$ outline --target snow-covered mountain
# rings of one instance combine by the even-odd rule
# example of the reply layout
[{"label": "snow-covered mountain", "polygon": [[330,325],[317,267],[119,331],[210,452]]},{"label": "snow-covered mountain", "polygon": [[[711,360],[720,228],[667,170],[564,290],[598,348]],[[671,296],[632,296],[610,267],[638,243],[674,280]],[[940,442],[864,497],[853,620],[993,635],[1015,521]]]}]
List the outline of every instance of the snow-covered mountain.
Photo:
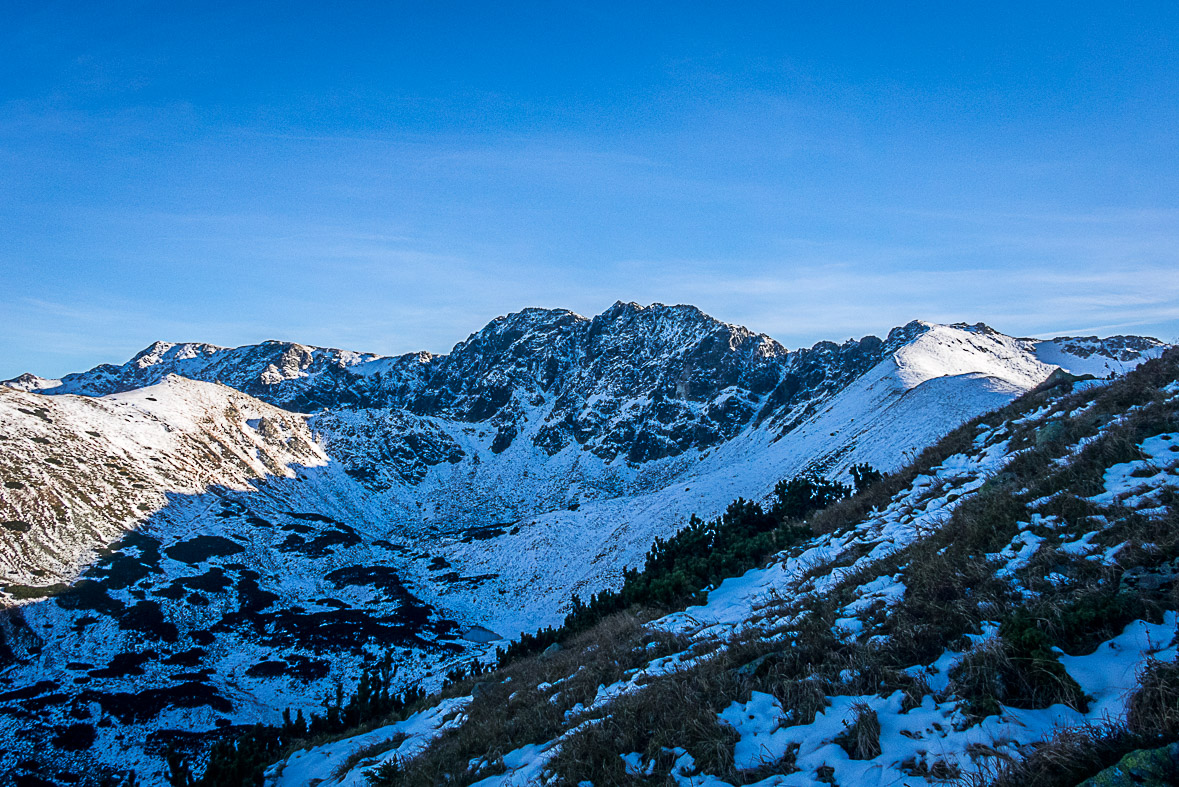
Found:
[{"label": "snow-covered mountain", "polygon": [[[977,784],[991,787],[1133,785],[1170,786],[1177,783],[1179,645],[1176,555],[1179,551],[1179,354],[1173,350],[1123,379],[1078,385],[1062,379],[961,427],[904,469],[809,519],[800,531],[791,520],[775,523],[783,550],[763,560],[736,561],[701,603],[653,616],[584,607],[575,625],[553,635],[558,647],[501,661],[494,668],[457,679],[441,693],[324,741],[286,730],[287,751],[256,771],[269,787],[388,787],[435,782],[492,787],[573,784],[761,785],[772,786]],[[716,531],[730,547],[745,529],[739,513]],[[678,566],[667,560],[648,567],[644,579],[668,582]],[[688,555],[718,567],[735,553]]]},{"label": "snow-covered mountain", "polygon": [[496,320],[442,357],[423,353],[391,358],[277,342],[237,348],[157,343],[122,366],[103,366],[53,382],[26,375],[0,386],[0,454],[4,459],[0,506],[0,574],[7,605],[0,626],[0,722],[18,759],[56,745],[61,762],[85,769],[91,761],[135,763],[142,777],[159,773],[159,756],[168,742],[197,747],[227,725],[275,719],[284,707],[312,709],[354,678],[367,652],[394,652],[404,681],[437,679],[446,663],[485,646],[486,640],[556,622],[572,591],[585,595],[604,587],[691,514],[713,515],[738,496],[760,500],[782,478],[810,470],[841,477],[856,462],[891,471],[958,425],[1044,382],[1057,367],[1105,377],[1159,354],[1164,345],[1144,338],[1027,340],[1007,337],[985,326],[909,324],[887,335],[789,352],[769,337],[714,320],[691,306],[617,304],[591,320],[563,310],[531,309]]},{"label": "snow-covered mountain", "polygon": [[[768,336],[715,320],[691,306],[640,305],[620,302],[591,320],[565,310],[529,309],[495,320],[445,355],[419,353],[389,357],[274,341],[232,349],[197,343],[155,343],[121,366],[104,365],[54,381],[26,374],[3,385],[39,393],[99,396],[142,388],[172,375],[221,383],[275,405],[300,412],[379,407],[495,427],[494,450],[504,451],[521,431],[526,412],[544,406],[544,425],[532,439],[551,456],[574,441],[606,459],[621,455],[634,463],[673,455],[725,441],[750,422],[774,417],[791,425],[812,412],[807,406],[834,392],[934,327],[919,320],[892,331],[884,341],[871,337],[790,352]],[[1007,360],[1020,367],[1034,360],[1100,376],[1124,371],[1159,350],[1160,342],[1142,337],[1062,338],[1048,341],[1008,340],[982,324],[952,326],[979,337],[976,349],[985,354],[1003,346],[996,370]],[[954,373],[936,368],[934,376]]]}]

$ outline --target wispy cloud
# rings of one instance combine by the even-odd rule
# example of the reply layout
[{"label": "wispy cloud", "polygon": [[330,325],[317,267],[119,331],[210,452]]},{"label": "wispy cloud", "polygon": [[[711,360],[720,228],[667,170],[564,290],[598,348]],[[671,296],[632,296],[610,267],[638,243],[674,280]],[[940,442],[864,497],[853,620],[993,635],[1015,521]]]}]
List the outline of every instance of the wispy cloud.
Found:
[{"label": "wispy cloud", "polygon": [[[236,344],[276,337],[380,352],[443,351],[498,314],[536,304],[595,314],[615,300],[686,302],[794,345],[883,331],[912,319],[986,321],[1010,333],[1039,334],[1142,330],[1172,338],[1179,333],[1179,208],[1165,171],[1174,145],[1118,144],[1112,152],[1051,117],[1011,128],[967,114],[944,119],[945,103],[918,106],[931,95],[874,79],[858,84],[829,79],[829,69],[778,58],[762,61],[671,49],[642,83],[630,84],[632,106],[585,102],[573,94],[492,97],[496,113],[480,114],[484,96],[381,93],[373,108],[343,97],[341,106],[269,106],[261,98],[203,83],[212,99],[194,104],[188,89],[139,91],[130,76],[154,72],[137,59],[128,72],[89,62],[59,71],[63,85],[0,102],[0,288],[0,377],[28,369],[51,374],[124,358],[157,338]],[[68,21],[78,42],[91,40],[79,24],[51,13],[34,39],[50,47],[56,22]]]}]

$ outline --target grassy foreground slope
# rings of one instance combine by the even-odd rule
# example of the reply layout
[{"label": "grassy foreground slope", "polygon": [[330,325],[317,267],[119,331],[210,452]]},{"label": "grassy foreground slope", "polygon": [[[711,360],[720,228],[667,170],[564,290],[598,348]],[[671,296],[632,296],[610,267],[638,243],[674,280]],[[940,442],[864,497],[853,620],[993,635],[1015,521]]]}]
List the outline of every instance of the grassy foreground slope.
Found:
[{"label": "grassy foreground slope", "polygon": [[1179,735],[1179,669],[1174,665],[1179,563],[1179,351],[1171,351],[1110,384],[1080,383],[1059,376],[1003,409],[960,427],[905,469],[806,519],[807,536],[771,556],[764,566],[718,583],[704,604],[677,611],[633,606],[608,615],[553,648],[458,682],[357,733],[302,748],[267,770],[265,782],[278,785],[586,784],[920,784],[943,780],[1011,785],[1074,785],[1136,758],[1162,762]]}]

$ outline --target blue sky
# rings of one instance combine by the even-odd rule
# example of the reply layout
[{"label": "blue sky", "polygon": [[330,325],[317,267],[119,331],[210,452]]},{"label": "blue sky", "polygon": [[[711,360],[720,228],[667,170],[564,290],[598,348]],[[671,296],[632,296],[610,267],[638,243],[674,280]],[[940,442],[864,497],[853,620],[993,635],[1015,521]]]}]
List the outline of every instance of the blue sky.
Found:
[{"label": "blue sky", "polygon": [[1179,339],[1179,6],[1173,3],[902,4],[545,3],[15,3],[6,5],[0,52],[0,378],[30,371],[49,376],[125,359],[155,339],[234,345],[276,338],[376,352],[443,351],[497,315],[529,306],[564,307],[592,315],[616,300],[687,302],[796,346],[884,331],[912,319],[985,321],[1006,332],[1024,335],[1137,332]]}]

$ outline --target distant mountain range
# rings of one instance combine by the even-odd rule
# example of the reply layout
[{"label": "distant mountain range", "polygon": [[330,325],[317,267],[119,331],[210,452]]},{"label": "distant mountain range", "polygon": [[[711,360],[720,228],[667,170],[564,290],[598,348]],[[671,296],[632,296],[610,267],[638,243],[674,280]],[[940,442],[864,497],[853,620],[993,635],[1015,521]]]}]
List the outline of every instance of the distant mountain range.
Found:
[{"label": "distant mountain range", "polygon": [[[737,496],[761,500],[781,478],[809,471],[841,478],[858,462],[891,472],[958,425],[1043,383],[1057,370],[1103,378],[1161,354],[1166,345],[1145,337],[1017,339],[982,325],[911,323],[878,337],[789,351],[770,337],[715,320],[693,307],[619,303],[591,319],[563,310],[530,309],[495,320],[445,355],[381,356],[274,341],[237,348],[157,342],[127,362],[49,380],[27,374],[0,384],[0,584],[0,733],[12,740],[12,761],[52,748],[65,768],[133,762],[142,778],[159,778],[163,748],[174,743],[198,748],[229,725],[275,720],[284,707],[313,709],[355,678],[367,653],[393,652],[404,682],[438,680],[449,662],[486,650],[488,641],[559,621],[570,595],[603,589],[692,513],[714,515]],[[89,727],[90,743],[75,746],[64,736],[74,726]]]}]

